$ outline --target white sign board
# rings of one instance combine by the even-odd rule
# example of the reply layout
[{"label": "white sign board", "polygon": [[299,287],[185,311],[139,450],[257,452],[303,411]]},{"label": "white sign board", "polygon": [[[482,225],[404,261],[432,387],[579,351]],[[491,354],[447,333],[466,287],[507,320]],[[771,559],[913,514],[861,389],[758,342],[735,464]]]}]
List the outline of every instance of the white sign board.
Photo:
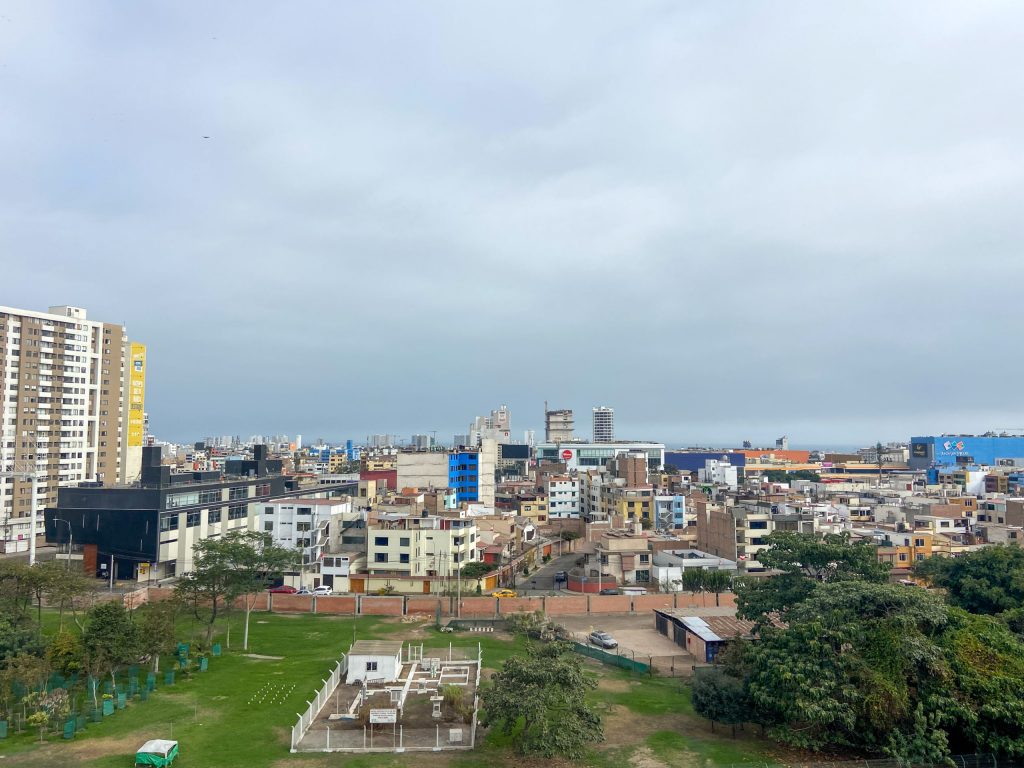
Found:
[{"label": "white sign board", "polygon": [[393,724],[397,722],[397,709],[371,709],[369,715],[369,720],[370,724]]}]

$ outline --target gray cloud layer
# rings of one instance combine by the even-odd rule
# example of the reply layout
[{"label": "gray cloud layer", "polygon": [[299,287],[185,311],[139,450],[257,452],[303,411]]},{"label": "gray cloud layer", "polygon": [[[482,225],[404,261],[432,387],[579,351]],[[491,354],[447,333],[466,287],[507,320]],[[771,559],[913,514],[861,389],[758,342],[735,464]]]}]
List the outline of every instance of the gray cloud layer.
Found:
[{"label": "gray cloud layer", "polygon": [[764,440],[787,431],[797,442],[875,440],[940,430],[1021,426],[1016,383],[1023,371],[1011,340],[1021,320],[1024,6],[1010,2],[805,3],[681,2],[448,3],[234,2],[57,3],[23,0],[0,9],[0,303],[39,308],[62,302],[87,306],[94,317],[124,322],[151,350],[148,409],[158,435],[181,439],[213,434],[288,431],[342,439],[372,432],[461,431],[471,416],[507,401],[517,429],[539,425],[543,399],[561,407],[616,406],[619,434],[688,443]]}]

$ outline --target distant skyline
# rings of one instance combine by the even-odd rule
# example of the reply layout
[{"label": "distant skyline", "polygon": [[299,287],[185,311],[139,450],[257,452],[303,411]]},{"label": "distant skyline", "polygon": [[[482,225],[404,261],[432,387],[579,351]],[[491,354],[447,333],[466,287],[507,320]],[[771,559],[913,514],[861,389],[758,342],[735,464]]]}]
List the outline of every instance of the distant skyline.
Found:
[{"label": "distant skyline", "polygon": [[148,349],[147,409],[156,435],[178,441],[261,431],[356,439],[372,432],[462,434],[472,417],[508,402],[515,430],[542,430],[542,402],[577,410],[578,433],[589,437],[592,406],[616,408],[615,436],[684,444],[742,441],[864,445],[923,434],[1019,427],[1024,358],[1013,353],[1024,281],[1024,4],[1006,2],[791,4],[655,1],[307,3],[6,0],[0,26],[0,304],[36,310],[63,303],[86,307],[91,318],[123,323]]}]

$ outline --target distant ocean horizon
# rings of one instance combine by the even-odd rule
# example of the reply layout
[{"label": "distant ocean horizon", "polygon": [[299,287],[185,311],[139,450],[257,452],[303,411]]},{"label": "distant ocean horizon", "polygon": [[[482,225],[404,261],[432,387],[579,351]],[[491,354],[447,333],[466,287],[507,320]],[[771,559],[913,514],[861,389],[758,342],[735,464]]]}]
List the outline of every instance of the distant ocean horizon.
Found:
[{"label": "distant ocean horizon", "polygon": [[[824,443],[791,443],[788,449],[797,450],[819,451],[833,453],[856,453],[859,449],[871,446],[875,443],[860,444],[854,443]],[[665,442],[666,450],[685,450],[697,447],[715,451],[719,450],[742,449],[742,440],[739,444],[721,443],[698,446],[674,442]],[[760,445],[754,444],[751,450],[775,450],[774,445]]]}]

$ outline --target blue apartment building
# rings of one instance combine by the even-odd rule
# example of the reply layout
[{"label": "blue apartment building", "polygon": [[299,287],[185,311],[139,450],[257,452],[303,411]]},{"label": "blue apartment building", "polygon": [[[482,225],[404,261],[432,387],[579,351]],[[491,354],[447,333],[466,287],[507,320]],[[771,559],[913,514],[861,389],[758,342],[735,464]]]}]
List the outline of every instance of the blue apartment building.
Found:
[{"label": "blue apartment building", "polygon": [[455,491],[456,499],[456,504],[464,502],[479,502],[479,454],[475,451],[453,451],[449,456],[449,487]]}]

